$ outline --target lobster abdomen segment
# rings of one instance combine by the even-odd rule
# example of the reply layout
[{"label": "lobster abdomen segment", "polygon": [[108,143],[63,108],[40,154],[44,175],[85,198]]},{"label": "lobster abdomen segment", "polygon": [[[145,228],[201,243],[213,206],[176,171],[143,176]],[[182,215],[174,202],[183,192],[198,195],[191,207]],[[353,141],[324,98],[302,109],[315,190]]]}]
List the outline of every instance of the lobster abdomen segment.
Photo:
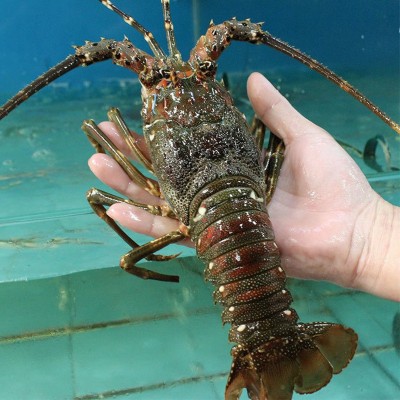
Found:
[{"label": "lobster abdomen segment", "polygon": [[301,393],[310,393],[318,390],[329,382],[333,374],[341,371],[353,357],[357,344],[357,336],[354,331],[337,324],[323,323],[299,324],[296,311],[290,307],[292,298],[285,286],[287,276],[281,267],[279,251],[274,241],[274,235],[263,198],[258,197],[253,188],[244,186],[235,187],[231,184],[228,188],[216,191],[203,189],[207,196],[194,200],[199,206],[195,214],[191,216],[191,235],[196,244],[198,256],[206,263],[205,278],[216,286],[213,299],[224,307],[222,314],[223,323],[230,323],[229,340],[238,344],[232,350],[233,361],[225,395],[226,400],[238,400],[243,387],[247,389],[250,398],[254,400],[290,400],[294,391]]},{"label": "lobster abdomen segment", "polygon": [[[250,323],[262,320],[289,309],[292,298],[285,286],[286,276],[280,265],[280,256],[279,251],[274,241],[274,233],[264,203],[264,199],[258,197],[251,187],[235,187],[221,190],[209,196],[201,202],[197,216],[193,217],[192,237],[195,241],[198,256],[207,263],[205,274],[206,280],[210,280],[216,287],[214,294],[214,300],[224,306],[224,322],[230,322],[235,325],[244,318]],[[273,334],[272,329],[268,329],[268,334]],[[291,320],[290,325],[295,323]],[[290,314],[288,310],[285,315]]]}]

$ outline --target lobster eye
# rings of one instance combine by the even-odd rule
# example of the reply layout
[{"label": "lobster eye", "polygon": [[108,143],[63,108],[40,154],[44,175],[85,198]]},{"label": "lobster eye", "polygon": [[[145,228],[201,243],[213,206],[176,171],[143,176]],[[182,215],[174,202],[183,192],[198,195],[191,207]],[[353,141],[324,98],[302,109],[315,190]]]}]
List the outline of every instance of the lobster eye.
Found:
[{"label": "lobster eye", "polygon": [[206,74],[208,73],[212,73],[215,71],[216,65],[215,67],[215,62],[208,60],[205,61],[200,63],[199,62],[199,67],[200,71]]},{"label": "lobster eye", "polygon": [[171,77],[171,72],[170,70],[162,69],[159,71],[162,77],[166,79],[170,79]]}]

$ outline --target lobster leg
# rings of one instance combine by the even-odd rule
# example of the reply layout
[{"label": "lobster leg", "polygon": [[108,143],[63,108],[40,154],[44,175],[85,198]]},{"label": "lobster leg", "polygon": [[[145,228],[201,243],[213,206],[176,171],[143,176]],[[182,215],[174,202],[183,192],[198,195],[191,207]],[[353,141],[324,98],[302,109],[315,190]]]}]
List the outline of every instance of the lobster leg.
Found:
[{"label": "lobster leg", "polygon": [[[106,206],[110,206],[117,203],[126,203],[140,208],[154,215],[166,216],[176,218],[174,214],[168,205],[148,205],[136,202],[130,199],[125,199],[94,188],[87,192],[87,200],[96,214],[101,218],[133,249],[121,258],[120,265],[125,271],[144,279],[151,279],[165,281],[178,282],[179,278],[175,276],[157,273],[135,265],[135,263],[144,258],[148,260],[164,261],[172,259],[178,256],[178,254],[166,256],[152,254],[171,243],[181,240],[185,236],[181,231],[172,232],[160,238],[141,246],[128,236],[106,212]],[[109,152],[133,181],[153,195],[162,196],[157,182],[144,176],[116,147],[93,121],[84,121],[82,128],[87,135],[90,141],[96,150],[101,153]],[[133,141],[128,129],[119,112],[117,109],[111,109],[108,114],[110,121],[115,123],[119,132],[128,144],[138,159],[142,161],[143,165],[152,167],[150,162],[143,154]]]},{"label": "lobster leg", "polygon": [[88,201],[95,213],[102,219],[129,245],[134,249],[121,258],[120,265],[124,270],[128,272],[144,279],[150,279],[174,282],[178,282],[178,277],[158,273],[136,266],[135,263],[144,258],[155,261],[166,261],[177,257],[179,254],[166,256],[152,254],[165,247],[169,244],[182,240],[186,235],[180,231],[173,231],[162,237],[154,240],[142,246],[138,244],[121,229],[112,218],[107,215],[105,206],[109,206],[118,203],[127,203],[143,209],[155,215],[162,215],[162,211],[160,210],[160,206],[147,205],[135,202],[129,199],[124,199],[98,189],[93,188],[88,191],[87,196]]},{"label": "lobster leg", "polygon": [[[133,248],[141,247],[123,231],[112,218],[107,215],[105,206],[110,206],[117,203],[126,203],[142,209],[154,215],[164,215],[163,207],[161,206],[148,205],[136,202],[130,199],[125,199],[111,194],[95,188],[91,188],[87,193],[87,199],[94,212],[110,226],[125,242]],[[168,256],[156,255],[149,255],[145,258],[152,260],[162,261],[171,259],[176,257],[177,255]]]},{"label": "lobster leg", "polygon": [[264,169],[266,189],[266,203],[267,205],[270,201],[276,188],[280,170],[284,157],[284,151],[285,147],[283,141],[270,131],[269,142],[266,149],[263,148],[266,127],[262,121],[255,116],[253,119],[250,129],[255,139],[257,146],[262,153]]},{"label": "lobster leg", "polygon": [[[82,128],[91,143],[98,153],[102,153],[109,152],[112,157],[116,160],[130,178],[137,184],[151,194],[161,198],[161,194],[158,182],[143,175],[128,159],[124,154],[116,148],[116,147],[94,122],[93,120],[85,120],[83,123]],[[110,111],[112,114],[112,118],[118,116],[114,109]],[[125,136],[130,133],[126,132],[122,135]],[[122,128],[118,124],[117,127]],[[124,120],[121,119],[120,122]]]},{"label": "lobster leg", "polygon": [[136,158],[148,171],[154,174],[154,169],[152,163],[144,154],[141,150],[136,144],[132,137],[131,133],[120,112],[118,108],[111,108],[108,113],[108,117],[110,121],[114,123],[117,129],[121,136],[125,141]]},{"label": "lobster leg", "polygon": [[264,161],[264,169],[266,189],[266,204],[268,204],[272,198],[274,192],[276,188],[277,183],[280,171],[284,158],[284,153],[285,147],[283,141],[270,131],[269,142],[266,151]]},{"label": "lobster leg", "polygon": [[[135,265],[138,261],[144,258],[148,258],[150,256],[154,257],[153,253],[169,245],[170,244],[178,242],[185,238],[187,236],[182,232],[178,230],[177,231],[173,231],[159,238],[153,240],[144,245],[143,245],[132,250],[122,257],[120,263],[121,268],[127,272],[143,279],[150,279],[171,282],[179,282],[179,277],[174,275],[161,274]],[[171,256],[166,256],[170,258],[176,258],[179,254]]]}]

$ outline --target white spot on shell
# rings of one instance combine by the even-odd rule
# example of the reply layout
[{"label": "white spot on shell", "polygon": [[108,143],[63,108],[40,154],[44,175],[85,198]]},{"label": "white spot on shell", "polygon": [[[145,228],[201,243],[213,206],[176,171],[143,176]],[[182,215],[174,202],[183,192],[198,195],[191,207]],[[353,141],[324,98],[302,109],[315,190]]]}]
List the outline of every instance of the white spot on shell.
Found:
[{"label": "white spot on shell", "polygon": [[229,307],[228,311],[229,310],[231,312],[232,312],[236,309],[234,308],[236,307],[233,306]]},{"label": "white spot on shell", "polygon": [[201,220],[202,216],[204,216],[205,215],[207,210],[206,209],[205,207],[201,206],[200,206],[198,210],[197,214],[193,219],[194,222],[197,222]]},{"label": "white spot on shell", "polygon": [[284,270],[280,267],[278,267],[278,271],[282,273],[283,271]]},{"label": "white spot on shell", "polygon": [[284,289],[282,289],[282,294],[286,294],[288,292]]},{"label": "white spot on shell", "polygon": [[193,218],[193,222],[197,222],[201,220],[202,216],[199,214],[198,214]]},{"label": "white spot on shell", "polygon": [[214,263],[212,262],[210,262],[208,266],[208,267],[211,271],[214,266]]},{"label": "white spot on shell", "polygon": [[149,136],[149,140],[152,141],[153,141],[153,140],[155,136],[154,134],[150,134]]},{"label": "white spot on shell", "polygon": [[288,309],[289,310],[284,310],[283,313],[288,316],[290,316],[292,313],[292,311]]},{"label": "white spot on shell", "polygon": [[205,215],[206,211],[206,208],[202,206],[200,206],[198,210],[198,214],[203,215]]},{"label": "white spot on shell", "polygon": [[218,290],[219,290],[219,292],[223,293],[225,289],[226,288],[222,285],[221,285]]},{"label": "white spot on shell", "polygon": [[239,325],[237,329],[238,332],[243,332],[245,330],[246,326],[245,324],[241,324],[243,325]]},{"label": "white spot on shell", "polygon": [[259,197],[258,198],[255,192],[255,191],[252,190],[250,194],[250,197],[258,202],[263,202],[264,200],[263,198]]}]

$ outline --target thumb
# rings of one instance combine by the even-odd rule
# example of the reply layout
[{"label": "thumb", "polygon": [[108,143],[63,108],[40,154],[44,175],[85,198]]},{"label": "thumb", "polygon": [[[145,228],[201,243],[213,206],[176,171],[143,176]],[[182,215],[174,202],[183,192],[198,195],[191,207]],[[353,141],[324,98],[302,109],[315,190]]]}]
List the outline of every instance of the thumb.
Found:
[{"label": "thumb", "polygon": [[288,101],[264,76],[259,73],[254,73],[250,75],[247,84],[247,90],[250,101],[257,115],[270,130],[284,141],[286,146],[297,137],[312,131],[317,131],[321,132],[321,129],[301,115]]}]

